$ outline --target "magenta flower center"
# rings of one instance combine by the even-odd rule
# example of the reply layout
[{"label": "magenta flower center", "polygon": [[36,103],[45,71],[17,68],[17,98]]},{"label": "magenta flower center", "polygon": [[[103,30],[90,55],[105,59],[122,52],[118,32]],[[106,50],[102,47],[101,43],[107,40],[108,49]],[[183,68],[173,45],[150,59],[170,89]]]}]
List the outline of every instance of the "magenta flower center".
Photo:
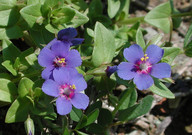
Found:
[{"label": "magenta flower center", "polygon": [[63,84],[65,85],[61,85],[59,88],[59,92],[60,96],[65,98],[69,100],[70,99],[74,96],[74,91],[76,88],[74,84],[73,85]]},{"label": "magenta flower center", "polygon": [[57,67],[62,67],[66,66],[66,59],[61,57],[60,59],[60,57],[56,57],[53,62],[54,66]]},{"label": "magenta flower center", "polygon": [[143,57],[135,64],[136,72],[146,74],[150,73],[152,65],[148,62],[149,56],[148,58],[146,53],[144,56],[145,57]]}]

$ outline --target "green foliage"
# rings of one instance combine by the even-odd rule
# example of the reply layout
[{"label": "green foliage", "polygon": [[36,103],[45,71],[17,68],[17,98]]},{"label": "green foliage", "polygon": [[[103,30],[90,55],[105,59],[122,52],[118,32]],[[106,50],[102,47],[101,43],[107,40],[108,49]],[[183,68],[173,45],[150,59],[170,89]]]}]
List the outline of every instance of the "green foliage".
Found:
[{"label": "green foliage", "polygon": [[10,80],[4,79],[1,78],[0,81],[1,86],[0,91],[1,95],[0,93],[0,102],[6,102],[10,103],[14,101],[15,97],[17,94],[17,89],[14,83],[13,84]]},{"label": "green foliage", "polygon": [[162,48],[164,49],[164,55],[161,61],[164,62],[169,63],[167,64],[171,64],[176,57],[180,52],[180,48],[174,47],[166,47]]},{"label": "green foliage", "polygon": [[145,99],[144,97],[140,103],[128,108],[124,110],[119,111],[119,120],[122,121],[128,121],[136,118],[147,113],[147,111],[148,113],[150,109],[153,101],[153,97],[149,95],[150,96],[146,96]]},{"label": "green foliage", "polygon": [[[115,44],[113,34],[102,25],[101,23],[97,22],[95,26],[95,28],[94,32],[95,32],[94,36],[94,40],[95,40],[93,52],[92,57],[92,61],[94,65],[95,66],[97,67],[101,65],[102,64],[106,64],[111,62],[114,56],[115,50]],[[102,57],[99,56],[102,54]]]},{"label": "green foliage", "polygon": [[157,79],[154,78],[154,85],[149,88],[152,92],[158,95],[163,97],[172,99],[175,98],[174,94],[162,83]]},{"label": "green foliage", "polygon": [[170,21],[171,11],[170,3],[169,2],[165,2],[167,3],[164,3],[158,6],[153,9],[145,16],[145,20],[146,22],[159,28],[165,32],[165,33],[169,33],[171,29],[170,29],[172,24],[171,23]]},{"label": "green foliage", "polygon": [[31,94],[32,92],[32,88],[34,84],[33,81],[29,80],[31,79],[26,78],[22,78],[19,83],[18,88],[18,93],[21,98],[25,97],[28,93]]},{"label": "green foliage", "polygon": [[6,115],[5,122],[8,123],[20,122],[24,122],[27,118],[29,110],[29,109],[31,106],[31,102],[26,98],[17,98],[12,104],[8,110],[8,111]]},{"label": "green foliage", "polygon": [[121,2],[118,0],[108,0],[108,9],[107,9],[109,17],[111,18],[116,17],[114,16],[118,13],[120,6]]},{"label": "green foliage", "polygon": [[144,50],[145,48],[145,40],[144,42],[143,35],[141,29],[138,29],[136,35],[136,43],[142,47]]},{"label": "green foliage", "polygon": [[72,110],[70,113],[70,118],[74,121],[78,122],[80,119],[82,115],[82,111],[78,109],[77,110],[74,106]]},{"label": "green foliage", "polygon": [[[172,28],[178,28],[181,22],[181,18],[176,16],[181,14],[173,7],[173,0],[162,4],[151,10],[145,17],[133,18],[129,16],[130,0],[109,0],[105,1],[99,0],[86,1],[82,0],[0,0],[0,49],[1,53],[0,60],[0,82],[1,86],[0,91],[0,107],[9,105],[5,118],[6,123],[24,122],[25,128],[27,134],[43,133],[46,128],[46,134],[61,134],[65,135],[76,134],[82,135],[95,134],[109,134],[109,130],[118,118],[122,123],[127,122],[145,114],[150,111],[153,100],[153,96],[147,96],[137,103],[138,97],[136,87],[131,80],[123,80],[115,73],[108,77],[106,75],[107,66],[117,65],[124,60],[123,54],[123,50],[128,47],[133,43],[140,45],[145,50],[149,45],[153,44],[157,45],[161,40],[163,34],[154,35],[148,43],[145,43],[144,36],[146,32],[141,26],[144,21],[162,30],[166,33],[171,32]],[[41,90],[44,80],[40,77],[43,69],[38,62],[39,51],[51,41],[57,38],[58,31],[70,27],[77,28],[78,35],[75,37],[85,39],[81,46],[73,46],[69,49],[77,49],[81,55],[82,61],[82,66],[76,68],[83,75],[88,85],[85,91],[90,100],[89,106],[84,110],[73,107],[69,115],[61,116],[56,113],[55,102],[58,99],[47,95]],[[174,98],[174,94],[161,82],[173,83],[173,79],[169,78],[158,79],[154,78],[155,84],[148,89],[155,94],[168,98]],[[181,53],[180,49],[175,47],[162,47],[164,50],[164,55],[161,61],[171,64],[176,57]],[[183,48],[187,56],[192,56],[192,43],[191,39],[192,35],[192,24],[186,34]],[[120,84],[126,87],[124,91],[117,91]],[[112,111],[103,107],[106,105],[115,109]],[[8,107],[4,107],[3,111]]]},{"label": "green foliage", "polygon": [[192,24],[191,24],[188,30],[184,40],[184,46],[185,54],[190,57],[192,57],[192,39],[191,41],[192,33]]}]

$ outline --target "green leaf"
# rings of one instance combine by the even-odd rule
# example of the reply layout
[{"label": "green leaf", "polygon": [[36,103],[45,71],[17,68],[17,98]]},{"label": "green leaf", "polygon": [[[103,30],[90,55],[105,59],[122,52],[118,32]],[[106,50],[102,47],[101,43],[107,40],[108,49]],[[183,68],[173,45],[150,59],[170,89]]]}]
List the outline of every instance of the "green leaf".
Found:
[{"label": "green leaf", "polygon": [[171,99],[175,98],[174,94],[162,83],[158,80],[159,79],[154,78],[154,85],[153,85],[148,89],[150,90],[154,93],[160,96]]},{"label": "green leaf", "polygon": [[2,44],[3,50],[3,60],[9,60],[13,62],[15,61],[15,58],[19,56],[21,52],[20,51],[11,41],[7,40],[3,40]]},{"label": "green leaf", "polygon": [[186,48],[191,41],[192,39],[191,40],[192,34],[192,24],[191,24],[185,36],[184,43],[184,48]]},{"label": "green leaf", "polygon": [[78,122],[82,116],[83,113],[82,112],[80,109],[76,109],[74,106],[72,110],[70,113],[70,118],[74,121]]},{"label": "green leaf", "polygon": [[87,27],[87,31],[88,35],[94,38],[94,31],[92,29],[88,28]]},{"label": "green leaf", "polygon": [[171,22],[170,23],[171,9],[170,4],[171,3],[167,2],[165,3],[164,3],[158,6],[153,9],[145,16],[144,20],[148,23],[159,28],[165,32],[165,33],[169,33],[170,32]]},{"label": "green leaf", "polygon": [[87,134],[76,130],[77,134],[80,135],[89,135]]},{"label": "green leaf", "polygon": [[98,134],[103,135],[105,131],[105,128],[102,126],[98,124],[94,123],[90,124],[92,125],[89,125],[87,129],[88,131],[89,132],[93,134]]},{"label": "green leaf", "polygon": [[0,79],[0,85],[1,83],[0,91],[1,95],[0,93],[0,101],[6,102],[10,103],[13,102],[14,99],[17,93],[17,89],[14,83],[13,84],[10,80],[4,79]]},{"label": "green leaf", "polygon": [[171,64],[175,58],[180,52],[180,48],[174,47],[164,47],[163,50],[164,48],[164,53],[163,57],[161,61],[164,62],[169,63],[167,64]]},{"label": "green leaf", "polygon": [[7,112],[5,120],[6,123],[22,122],[24,122],[27,118],[29,110],[29,109],[31,106],[31,102],[26,98],[17,98],[10,107]]},{"label": "green leaf", "polygon": [[7,27],[7,26],[11,26],[17,23],[18,20],[20,16],[18,7],[14,5],[16,5],[16,0],[0,0],[0,26]]},{"label": "green leaf", "polygon": [[128,121],[134,119],[147,113],[151,108],[152,103],[153,101],[153,97],[150,95],[146,96],[145,99],[144,97],[140,103],[133,106],[124,110],[119,111],[119,120],[122,121]]},{"label": "green leaf", "polygon": [[[25,57],[26,61],[31,65],[34,66],[32,65],[37,65],[36,62],[37,62],[37,58],[36,54],[33,53]],[[38,65],[39,65],[39,64],[38,63]]]},{"label": "green leaf", "polygon": [[[94,42],[94,47],[92,55],[92,61],[94,65],[95,66],[97,67],[101,65],[102,64],[106,64],[111,62],[114,56],[115,52],[115,48],[116,48],[113,34],[102,25],[101,23],[97,22],[95,26],[95,32],[94,36],[95,35],[94,39],[95,43]],[[102,53],[102,58],[101,56]]]},{"label": "green leaf", "polygon": [[13,63],[9,60],[7,60],[3,62],[2,65],[10,72],[15,76],[17,75],[17,72],[14,68]]},{"label": "green leaf", "polygon": [[34,82],[29,79],[25,77],[21,79],[18,86],[18,93],[20,97],[25,97],[27,94],[32,92],[32,88],[34,83],[32,83]]},{"label": "green leaf", "polygon": [[15,26],[4,28],[0,28],[0,40],[7,39],[17,39],[23,36],[23,34],[21,28],[15,25]]},{"label": "green leaf", "polygon": [[105,126],[111,124],[112,120],[113,120],[112,113],[107,109],[105,109],[101,108],[100,111],[98,119],[98,124],[103,125],[101,126]]},{"label": "green leaf", "polygon": [[156,45],[160,42],[163,37],[163,35],[161,34],[157,34],[151,38],[147,44],[147,46],[154,44]]},{"label": "green leaf", "polygon": [[94,16],[102,14],[103,7],[102,4],[101,0],[92,0],[89,6],[89,10],[88,15],[90,18],[94,17]]},{"label": "green leaf", "polygon": [[136,43],[142,47],[144,50],[145,46],[145,43],[141,29],[140,28],[137,30],[136,37]]},{"label": "green leaf", "polygon": [[99,109],[95,109],[95,110],[88,114],[87,117],[87,121],[86,126],[89,125],[95,121],[99,115]]},{"label": "green leaf", "polygon": [[80,120],[75,128],[76,130],[77,128],[77,130],[82,128],[86,126],[87,120],[87,116],[83,114]]},{"label": "green leaf", "polygon": [[90,105],[87,109],[86,111],[86,115],[87,115],[93,111],[97,108],[100,109],[102,106],[102,102],[100,101],[99,101],[95,102],[95,103]]},{"label": "green leaf", "polygon": [[52,40],[54,39],[54,34],[50,33],[50,32],[43,28],[44,29],[42,29],[38,31],[36,31],[30,30],[30,33],[32,37],[33,38],[35,43],[39,48],[43,48],[42,44],[43,45],[46,45],[47,44]]},{"label": "green leaf", "polygon": [[68,23],[65,25],[68,27],[72,27],[76,28],[88,22],[89,20],[89,18],[85,15],[74,9],[73,9],[75,12],[74,18]]},{"label": "green leaf", "polygon": [[62,7],[64,8],[57,9],[52,11],[52,24],[57,25],[69,22],[70,21],[71,21],[75,14],[75,12],[72,8],[68,7]]},{"label": "green leaf", "polygon": [[190,57],[192,57],[192,38],[191,40],[192,34],[192,24],[191,24],[188,30],[186,36],[185,34],[184,44],[184,48],[183,46],[186,55]]},{"label": "green leaf", "polygon": [[126,98],[122,104],[119,108],[119,110],[127,109],[129,107],[133,106],[137,100],[137,94],[136,90],[132,88],[133,89],[128,89],[122,92],[122,95],[121,93],[119,101],[121,101],[121,99],[126,92],[127,91],[131,91],[131,92]]},{"label": "green leaf", "polygon": [[41,3],[37,3],[39,4],[31,5],[27,6],[21,9],[20,12],[25,21],[27,22],[30,28],[35,29],[37,30],[41,28],[39,24],[37,22],[38,18],[43,16],[41,12]]},{"label": "green leaf", "polygon": [[120,4],[121,4],[119,0],[108,0],[108,9],[107,9],[109,17],[111,18],[115,17],[115,16],[119,10],[120,6]]}]

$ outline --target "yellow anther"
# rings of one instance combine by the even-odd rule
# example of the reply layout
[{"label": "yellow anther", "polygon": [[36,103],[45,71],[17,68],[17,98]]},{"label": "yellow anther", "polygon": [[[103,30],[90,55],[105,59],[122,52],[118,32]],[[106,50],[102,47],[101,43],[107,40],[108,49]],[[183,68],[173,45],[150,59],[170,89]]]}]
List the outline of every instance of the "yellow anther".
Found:
[{"label": "yellow anther", "polygon": [[141,61],[144,61],[145,58],[143,57],[142,56]]},{"label": "yellow anther", "polygon": [[145,62],[148,58],[149,60],[149,57],[145,57]]},{"label": "yellow anther", "polygon": [[144,54],[144,57],[148,56],[146,55],[148,54]]},{"label": "yellow anther", "polygon": [[76,89],[75,85],[73,83],[72,88],[72,89]]}]

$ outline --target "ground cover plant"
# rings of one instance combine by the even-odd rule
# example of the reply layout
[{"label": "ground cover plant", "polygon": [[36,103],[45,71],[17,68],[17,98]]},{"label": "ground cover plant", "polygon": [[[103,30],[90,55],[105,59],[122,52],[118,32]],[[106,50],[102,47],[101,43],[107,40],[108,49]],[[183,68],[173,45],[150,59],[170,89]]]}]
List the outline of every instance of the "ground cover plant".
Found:
[{"label": "ground cover plant", "polygon": [[[19,123],[22,128],[17,130],[17,134],[26,134],[30,135],[39,134],[60,134],[64,135],[77,134],[83,135],[90,134],[110,134],[112,129],[117,126],[129,123],[148,113],[153,108],[154,98],[157,95],[169,99],[175,99],[175,94],[165,85],[174,82],[171,76],[171,70],[174,66],[173,61],[180,53],[192,58],[192,26],[191,24],[185,36],[182,49],[173,46],[172,39],[172,34],[173,30],[179,28],[182,21],[181,17],[186,16],[191,16],[192,12],[187,12],[181,13],[175,8],[172,0],[163,3],[150,10],[145,16],[137,17],[131,17],[129,11],[131,4],[131,0],[86,0],[0,0],[0,40],[1,52],[0,59],[1,63],[0,68],[0,105],[5,123],[3,127],[7,126],[11,123]],[[152,36],[148,41],[144,40],[144,36],[148,32],[142,28],[144,23],[159,30],[162,32]],[[5,128],[0,130],[0,134],[12,134],[16,131],[9,131]],[[168,34],[169,39],[162,42],[162,33]],[[122,85],[126,88],[117,92],[117,87]],[[148,94],[138,94],[147,91]]]}]

